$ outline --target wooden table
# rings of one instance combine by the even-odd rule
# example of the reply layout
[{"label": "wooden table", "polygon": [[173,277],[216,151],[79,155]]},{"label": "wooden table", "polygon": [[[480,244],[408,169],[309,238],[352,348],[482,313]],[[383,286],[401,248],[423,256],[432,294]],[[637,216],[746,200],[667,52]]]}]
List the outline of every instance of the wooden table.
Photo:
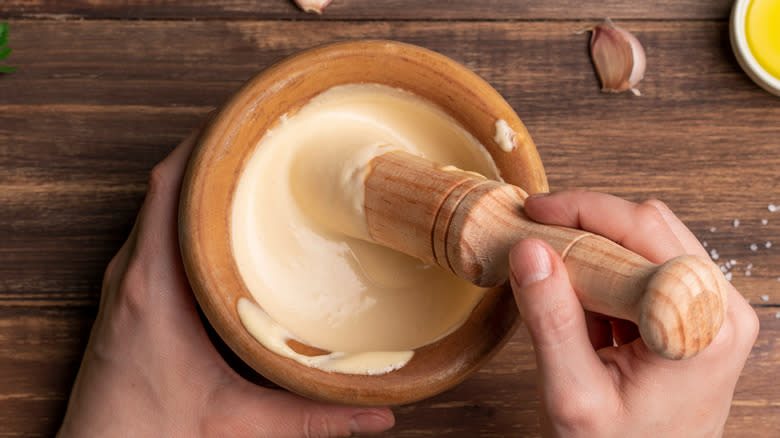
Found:
[{"label": "wooden table", "polygon": [[[728,44],[729,0],[629,1],[584,2],[561,0],[525,2],[507,0],[434,2],[336,0],[322,17],[304,14],[286,0],[2,0],[0,18],[10,22],[12,55],[3,63],[21,67],[0,80],[0,436],[51,436],[59,424],[96,309],[104,266],[127,235],[145,192],[148,173],[209,110],[220,104],[248,78],[281,57],[320,43],[365,37],[394,39],[422,45],[458,60],[491,82],[517,110],[536,142],[553,189],[578,188],[605,191],[637,201],[662,198],[723,261],[734,259],[733,283],[750,301],[761,319],[761,332],[734,396],[726,436],[778,437],[780,428],[780,212],[770,213],[768,204],[780,204],[780,99],[757,88],[740,69]],[[386,436],[412,437],[538,436],[534,361],[527,334],[521,329],[499,355],[465,383],[430,400],[396,408],[397,427]],[[647,49],[648,68],[641,96],[601,94],[587,51],[588,36],[575,33],[607,16],[635,33]]]}]

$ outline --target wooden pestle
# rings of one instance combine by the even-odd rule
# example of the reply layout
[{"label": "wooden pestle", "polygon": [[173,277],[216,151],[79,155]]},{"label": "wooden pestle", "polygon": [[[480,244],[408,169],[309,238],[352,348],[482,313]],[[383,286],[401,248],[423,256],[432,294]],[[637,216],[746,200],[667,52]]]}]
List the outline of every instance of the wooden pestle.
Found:
[{"label": "wooden pestle", "polygon": [[445,170],[426,160],[404,152],[392,151],[373,158],[366,178],[364,207],[370,237],[376,242],[442,267],[479,286],[490,287],[506,283],[508,276],[508,254],[514,243],[524,238],[533,237],[546,241],[561,255],[568,269],[572,284],[584,308],[609,316],[633,321],[638,325],[641,337],[651,350],[667,358],[678,359],[693,356],[708,345],[716,335],[724,319],[726,303],[726,281],[719,269],[708,259],[691,255],[676,257],[661,265],[657,265],[605,238],[582,230],[539,224],[527,218],[523,212],[523,202],[528,195],[518,187],[486,179],[473,173],[456,170]]}]

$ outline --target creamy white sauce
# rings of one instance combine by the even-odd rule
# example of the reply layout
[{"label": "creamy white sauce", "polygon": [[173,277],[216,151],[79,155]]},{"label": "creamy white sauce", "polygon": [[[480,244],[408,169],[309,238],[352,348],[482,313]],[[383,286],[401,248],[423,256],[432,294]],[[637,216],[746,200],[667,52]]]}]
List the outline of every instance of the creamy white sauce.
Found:
[{"label": "creamy white sauce", "polygon": [[[443,111],[410,93],[380,85],[363,84],[335,87],[314,98],[296,114],[285,117],[263,137],[242,171],[233,203],[231,236],[234,256],[241,275],[255,302],[243,298],[237,305],[242,323],[259,342],[273,351],[307,365],[328,371],[355,374],[378,374],[398,369],[411,359],[414,349],[438,340],[462,325],[485,291],[437,267],[364,240],[368,238],[363,211],[363,192],[368,160],[389,148],[403,149],[431,160],[498,179],[496,167],[481,144]],[[293,351],[285,342],[290,339],[330,352],[319,356],[306,356]]]},{"label": "creamy white sauce", "polygon": [[305,365],[331,372],[336,372],[352,374],[383,374],[398,369],[407,363],[413,355],[413,351],[352,353],[334,352],[313,356],[308,356],[297,352],[287,344],[288,339],[302,342],[280,325],[271,319],[258,305],[246,298],[239,298],[237,310],[242,323],[249,332],[268,349],[276,353],[290,358]]},{"label": "creamy white sauce", "polygon": [[499,119],[495,124],[495,129],[494,142],[505,152],[510,152],[517,148],[516,133],[508,124],[505,120]]}]

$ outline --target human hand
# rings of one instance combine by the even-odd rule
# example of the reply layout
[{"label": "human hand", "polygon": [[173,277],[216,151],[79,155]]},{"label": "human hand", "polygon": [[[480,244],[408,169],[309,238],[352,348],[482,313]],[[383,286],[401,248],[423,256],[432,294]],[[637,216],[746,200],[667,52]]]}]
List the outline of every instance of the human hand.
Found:
[{"label": "human hand", "polygon": [[182,265],[177,236],[177,213],[180,188],[185,168],[198,134],[194,132],[151,172],[148,193],[129,238],[109,264],[104,277],[99,310],[58,437],[222,437],[320,437],[347,436],[351,433],[376,433],[392,427],[394,420],[392,412],[387,408],[371,409],[331,405],[308,400],[288,392],[260,387],[243,379],[226,364],[210,341],[197,313],[196,305]]},{"label": "human hand", "polygon": [[[528,238],[516,244],[510,253],[511,281],[520,313],[531,337],[536,355],[541,406],[541,423],[543,436],[552,437],[713,437],[722,435],[737,380],[758,333],[758,320],[755,313],[733,286],[729,284],[727,313],[721,329],[711,344],[695,357],[679,361],[667,360],[651,352],[640,338],[633,323],[584,312],[570,283],[567,271],[560,257],[544,242]],[[695,237],[662,202],[650,201],[638,205],[609,195],[587,192],[561,192],[552,195],[528,198],[524,209],[529,217],[542,223],[580,228],[609,238],[655,263],[662,263],[675,256],[686,254],[708,255]]]}]

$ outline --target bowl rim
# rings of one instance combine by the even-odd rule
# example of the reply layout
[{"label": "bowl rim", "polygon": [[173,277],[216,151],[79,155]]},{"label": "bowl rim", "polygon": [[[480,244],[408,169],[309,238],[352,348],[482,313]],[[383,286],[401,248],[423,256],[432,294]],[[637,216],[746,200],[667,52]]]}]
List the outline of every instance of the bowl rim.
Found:
[{"label": "bowl rim", "polygon": [[736,56],[738,62],[747,75],[758,85],[770,93],[780,96],[780,78],[777,78],[764,69],[764,67],[758,62],[748,44],[746,32],[746,18],[748,8],[753,0],[735,0],[731,11],[729,28],[730,40],[732,48]]},{"label": "bowl rim", "polygon": [[[245,162],[257,142],[236,152],[232,142],[244,130],[255,129],[252,125],[263,111],[261,103],[282,96],[287,87],[296,87],[309,78],[317,68],[333,68],[334,63],[368,59],[374,55],[379,62],[415,61],[419,68],[440,75],[453,88],[442,94],[459,96],[483,106],[469,110],[489,119],[504,119],[517,134],[521,146],[510,152],[502,152],[497,144],[484,144],[494,158],[505,180],[520,185],[530,193],[548,191],[547,180],[537,151],[521,120],[500,94],[484,80],[466,67],[443,55],[415,45],[388,40],[353,40],[314,47],[289,56],[263,70],[245,83],[220,109],[209,122],[200,137],[189,162],[182,187],[179,210],[179,239],[184,267],[196,298],[207,319],[224,342],[248,365],[273,382],[287,389],[313,399],[356,405],[372,406],[405,404],[433,396],[461,382],[494,355],[511,337],[520,320],[511,290],[508,285],[489,290],[464,324],[448,336],[415,350],[415,354],[408,364],[396,371],[379,375],[351,375],[327,372],[306,366],[270,351],[248,334],[235,314],[238,298],[230,298],[229,293],[239,293],[253,300],[231,259],[232,251],[225,256],[225,242],[215,254],[211,245],[215,233],[230,232],[224,221],[229,217],[236,183],[243,166],[229,163]],[[227,190],[230,198],[219,201],[228,208],[221,212],[210,211],[208,197],[220,198],[221,190]],[[489,338],[475,348],[457,336],[485,332]],[[426,358],[440,358],[448,351],[456,351],[440,363],[424,363]],[[242,290],[222,293],[224,285],[235,286]],[[289,108],[294,112],[306,102],[298,102]],[[457,110],[442,108],[451,115]],[[241,154],[240,158],[231,158],[230,154]],[[223,165],[228,171],[214,170]],[[500,308],[499,316],[490,314]],[[224,240],[232,241],[228,233]],[[517,163],[527,165],[524,170]],[[279,120],[272,120],[267,127]]]}]

